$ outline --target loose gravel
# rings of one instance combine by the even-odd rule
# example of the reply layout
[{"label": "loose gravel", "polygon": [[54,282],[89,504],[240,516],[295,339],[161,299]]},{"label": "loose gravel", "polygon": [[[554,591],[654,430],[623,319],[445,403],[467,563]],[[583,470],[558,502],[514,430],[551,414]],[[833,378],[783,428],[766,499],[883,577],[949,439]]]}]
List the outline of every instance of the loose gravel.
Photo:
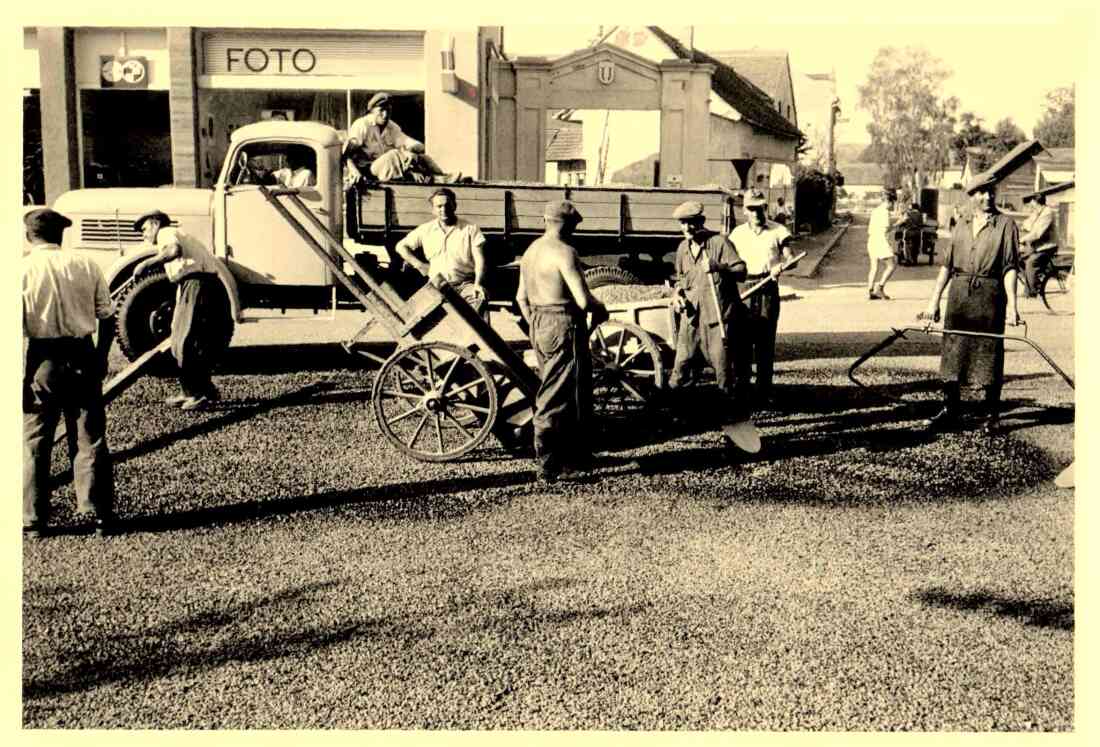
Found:
[{"label": "loose gravel", "polygon": [[[216,377],[225,399],[212,411],[191,415],[161,406],[175,382],[146,378],[112,405],[109,418],[121,511],[132,531],[103,541],[75,533],[69,486],[57,490],[58,522],[72,533],[24,545],[23,725],[30,728],[736,729],[745,730],[1069,730],[1073,728],[1073,493],[1053,489],[1050,480],[1072,455],[1072,415],[1056,386],[1040,387],[1006,422],[1028,430],[987,439],[970,430],[932,438],[919,433],[916,421],[935,405],[927,355],[868,366],[864,381],[915,403],[901,409],[849,384],[840,361],[803,360],[782,364],[778,381],[784,410],[758,413],[765,449],[753,459],[731,454],[702,414],[714,411],[709,387],[688,390],[672,409],[602,424],[600,463],[594,473],[544,489],[531,482],[531,464],[490,444],[464,462],[424,464],[399,455],[380,436],[369,409],[371,374],[302,358],[293,373],[231,373]],[[1044,448],[1018,434],[1040,432]]]}]

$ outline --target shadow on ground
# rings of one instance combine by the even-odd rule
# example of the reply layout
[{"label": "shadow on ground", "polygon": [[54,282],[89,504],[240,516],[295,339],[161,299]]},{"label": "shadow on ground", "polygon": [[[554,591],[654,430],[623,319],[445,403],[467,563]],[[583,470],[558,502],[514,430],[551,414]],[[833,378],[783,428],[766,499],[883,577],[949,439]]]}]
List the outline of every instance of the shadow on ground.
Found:
[{"label": "shadow on ground", "polygon": [[1074,608],[1072,604],[1056,600],[1009,597],[983,590],[966,593],[955,593],[942,588],[931,588],[912,595],[913,600],[927,607],[936,607],[995,615],[1012,619],[1025,625],[1068,631],[1074,631]]}]

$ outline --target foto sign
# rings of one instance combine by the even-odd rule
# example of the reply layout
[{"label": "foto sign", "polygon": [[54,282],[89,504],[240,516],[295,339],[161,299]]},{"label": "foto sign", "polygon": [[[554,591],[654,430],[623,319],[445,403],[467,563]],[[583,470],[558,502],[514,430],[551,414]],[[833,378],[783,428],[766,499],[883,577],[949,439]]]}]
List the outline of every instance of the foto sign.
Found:
[{"label": "foto sign", "polygon": [[228,73],[281,74],[307,74],[313,71],[317,64],[317,57],[311,49],[303,47],[296,48],[276,47],[267,48],[257,47],[230,47],[226,50],[226,69]]}]

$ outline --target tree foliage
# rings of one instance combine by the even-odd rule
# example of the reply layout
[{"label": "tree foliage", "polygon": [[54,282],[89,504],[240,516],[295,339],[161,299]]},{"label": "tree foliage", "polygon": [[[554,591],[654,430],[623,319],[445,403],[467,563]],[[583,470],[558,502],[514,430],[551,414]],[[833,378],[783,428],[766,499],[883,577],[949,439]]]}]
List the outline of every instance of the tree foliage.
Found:
[{"label": "tree foliage", "polygon": [[964,112],[959,117],[957,130],[951,141],[951,149],[958,164],[965,165],[969,156],[972,160],[972,166],[976,172],[987,168],[1015,147],[1027,139],[1026,133],[1014,123],[1010,116],[998,121],[993,131],[986,130],[982,124],[982,119],[972,112]]},{"label": "tree foliage", "polygon": [[865,83],[859,87],[859,106],[869,112],[872,120],[868,127],[873,151],[884,168],[887,180],[896,185],[910,187],[916,194],[922,186],[938,180],[949,163],[949,150],[954,136],[955,112],[959,103],[954,97],[944,98],[942,94],[943,83],[952,74],[943,62],[921,47],[879,48]]},{"label": "tree foliage", "polygon": [[1046,110],[1036,125],[1032,135],[1045,147],[1074,147],[1075,143],[1074,117],[1075,113],[1075,89],[1071,87],[1062,87],[1051,90],[1047,95]]}]

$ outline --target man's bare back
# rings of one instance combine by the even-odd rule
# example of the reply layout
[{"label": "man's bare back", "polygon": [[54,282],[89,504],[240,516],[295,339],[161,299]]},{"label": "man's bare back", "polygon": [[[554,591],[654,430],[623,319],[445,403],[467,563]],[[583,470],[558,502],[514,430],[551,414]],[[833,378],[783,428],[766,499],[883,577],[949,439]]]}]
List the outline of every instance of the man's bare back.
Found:
[{"label": "man's bare back", "polygon": [[580,273],[575,252],[572,247],[556,237],[542,236],[530,245],[521,262],[521,272],[525,280],[528,302],[533,305],[546,305],[559,304],[572,301],[582,308],[586,306],[586,293],[571,293],[567,278],[572,275],[583,278]]}]

